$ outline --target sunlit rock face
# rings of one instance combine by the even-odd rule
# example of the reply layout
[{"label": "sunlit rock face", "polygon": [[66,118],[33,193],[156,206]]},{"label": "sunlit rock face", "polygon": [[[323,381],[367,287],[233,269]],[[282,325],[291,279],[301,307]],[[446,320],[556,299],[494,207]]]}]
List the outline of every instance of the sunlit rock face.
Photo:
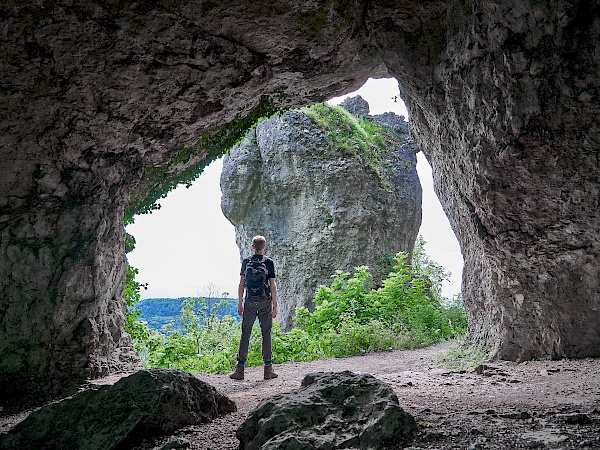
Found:
[{"label": "sunlit rock face", "polygon": [[46,393],[68,381],[135,366],[129,339],[122,330],[124,308],[120,294],[125,265],[122,213],[126,206],[161,193],[156,188],[219,152],[249,124],[242,119],[278,106],[300,106],[354,90],[370,76],[396,76],[410,111],[413,131],[433,167],[436,189],[461,244],[465,262],[463,289],[473,335],[495,348],[498,357],[513,359],[593,355],[600,349],[598,176],[600,20],[597,2],[536,1],[468,2],[461,1],[397,2],[371,1],[343,7],[336,3],[200,1],[118,2],[68,0],[49,2],[2,2],[0,11],[0,398],[14,399],[19,391],[30,389],[32,378]]},{"label": "sunlit rock face", "polygon": [[[386,258],[400,252],[411,253],[421,222],[421,187],[416,170],[416,149],[410,142],[408,134],[402,133],[395,134],[394,145],[390,147],[389,165],[378,174],[351,155],[338,154],[328,141],[328,135],[300,110],[293,110],[263,121],[249,132],[241,143],[237,145],[224,157],[221,184],[222,195],[221,206],[224,214],[235,226],[237,243],[242,257],[250,256],[252,236],[260,234],[267,238],[266,254],[275,261],[279,299],[279,321],[283,329],[288,330],[294,325],[296,308],[302,306],[314,309],[313,302],[318,285],[331,285],[331,278],[338,269],[352,273],[357,266],[367,265],[379,281],[386,275]],[[406,124],[400,116],[393,114],[399,127]]]}]

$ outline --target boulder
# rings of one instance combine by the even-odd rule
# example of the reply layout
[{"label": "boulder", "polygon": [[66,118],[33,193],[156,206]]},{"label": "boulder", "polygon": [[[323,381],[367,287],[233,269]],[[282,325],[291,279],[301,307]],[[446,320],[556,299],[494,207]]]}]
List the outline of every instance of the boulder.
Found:
[{"label": "boulder", "polygon": [[28,448],[52,449],[105,450],[131,448],[142,439],[155,436],[168,435],[183,427],[207,422],[222,414],[237,411],[235,403],[208,384],[183,371],[159,369],[139,371],[118,381],[113,385],[103,386],[96,390],[85,390],[67,399],[38,409],[4,435],[0,435],[0,447],[7,450],[14,450]]},{"label": "boulder", "polygon": [[351,97],[349,97],[339,104],[342,107],[352,114],[358,116],[365,116],[369,115],[370,108],[369,103],[365,100],[359,95]]},{"label": "boulder", "polygon": [[[421,188],[416,169],[416,148],[407,134],[390,131],[389,156],[376,171],[355,155],[341,152],[330,142],[329,137],[315,122],[300,110],[292,110],[265,120],[250,130],[243,141],[234,147],[224,158],[221,180],[222,211],[235,227],[237,244],[243,258],[251,253],[250,243],[254,235],[261,234],[267,238],[267,254],[275,261],[279,299],[279,322],[286,331],[293,326],[296,308],[300,306],[314,308],[313,301],[318,285],[329,285],[336,270],[353,272],[356,266],[367,265],[378,280],[386,275],[386,258],[398,252],[411,253],[421,222]],[[397,116],[397,121],[406,123]]]},{"label": "boulder", "polygon": [[306,375],[298,389],[265,399],[251,412],[236,434],[240,442],[240,450],[258,450],[359,449],[363,450],[393,448],[411,441],[417,428],[414,418],[399,406],[398,398],[391,387],[369,374],[358,374],[348,371],[343,372],[315,373]]}]

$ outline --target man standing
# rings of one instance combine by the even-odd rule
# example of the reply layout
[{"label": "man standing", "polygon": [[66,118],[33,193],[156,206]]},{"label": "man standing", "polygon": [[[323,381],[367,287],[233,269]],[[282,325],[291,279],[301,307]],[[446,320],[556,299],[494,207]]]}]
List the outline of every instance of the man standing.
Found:
[{"label": "man standing", "polygon": [[253,256],[243,259],[240,275],[240,280],[238,288],[238,313],[242,318],[242,329],[235,370],[228,376],[235,380],[244,380],[244,368],[248,353],[250,336],[255,319],[258,317],[262,335],[262,355],[264,363],[264,380],[272,379],[279,376],[273,371],[272,360],[272,345],[271,338],[272,320],[277,316],[277,289],[275,279],[275,270],[273,261],[263,254],[266,247],[266,239],[259,235],[252,239]]}]

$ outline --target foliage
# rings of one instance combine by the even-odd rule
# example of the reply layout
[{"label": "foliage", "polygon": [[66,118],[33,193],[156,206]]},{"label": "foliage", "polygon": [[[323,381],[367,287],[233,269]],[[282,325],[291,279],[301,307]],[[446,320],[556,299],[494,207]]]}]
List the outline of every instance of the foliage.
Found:
[{"label": "foliage", "polygon": [[303,112],[314,121],[317,126],[327,134],[329,146],[323,150],[323,157],[352,156],[358,159],[364,166],[368,167],[377,174],[385,186],[392,187],[386,177],[386,173],[394,171],[389,160],[395,157],[392,150],[395,136],[390,130],[374,122],[361,117],[356,117],[340,106],[332,106],[326,103],[322,103],[302,108]]},{"label": "foliage", "polygon": [[[438,285],[447,275],[441,267],[429,259],[422,249],[424,242],[420,239],[412,256],[412,264],[407,264],[407,256],[400,253],[394,257],[394,265],[382,286],[374,288],[368,268],[364,266],[358,267],[352,276],[346,272],[337,271],[329,287],[321,286],[315,299],[316,308],[312,312],[305,308],[297,308],[297,320],[300,325],[285,334],[275,322],[272,329],[273,350],[277,362],[294,361],[307,361],[324,358],[345,357],[364,353],[422,346],[459,335],[466,331],[467,321],[459,296],[452,300],[443,299]],[[181,312],[184,331],[175,330],[171,327],[164,327],[162,332],[152,331],[137,334],[134,340],[137,349],[147,366],[185,369],[192,372],[212,372],[223,373],[230,370],[235,361],[241,331],[239,323],[231,314],[219,317],[216,312],[226,301],[217,302],[209,307],[205,298],[189,298],[182,301]],[[262,365],[260,328],[254,325],[251,337],[247,366]]]},{"label": "foliage", "polygon": [[303,325],[310,334],[318,334],[329,328],[336,329],[341,322],[350,318],[358,322],[368,322],[368,294],[370,290],[370,274],[366,266],[356,267],[356,272],[351,279],[349,272],[336,271],[330,287],[320,286],[315,297],[316,310],[311,313],[305,306],[297,309],[297,322]]},{"label": "foliage", "polygon": [[355,325],[359,326],[379,322],[398,335],[397,345],[401,347],[412,347],[429,344],[463,333],[466,329],[466,317],[457,304],[446,307],[441,303],[441,290],[436,286],[432,289],[432,281],[423,274],[431,272],[439,280],[443,280],[442,274],[436,272],[434,267],[418,267],[406,263],[407,255],[400,253],[395,258],[396,263],[382,287],[375,289],[370,288],[370,273],[366,267],[357,267],[353,277],[348,273],[337,271],[330,287],[320,286],[315,299],[316,308],[314,312],[310,312],[305,308],[297,308],[297,320],[310,335],[318,337],[331,331],[346,332]]},{"label": "foliage", "polygon": [[443,304],[448,320],[457,328],[462,329],[466,331],[468,327],[468,323],[467,318],[462,300],[462,295],[459,293],[451,299],[444,298]]},{"label": "foliage", "polygon": [[445,270],[442,266],[431,260],[425,251],[425,245],[426,243],[423,237],[419,234],[414,249],[411,255],[411,271],[414,276],[422,278],[428,281],[428,287],[432,294],[441,302],[442,297],[441,290],[442,282],[448,279],[451,274]]},{"label": "foliage", "polygon": [[[182,318],[182,307],[187,298],[153,298],[141,300],[137,305],[137,308],[141,313],[138,318],[147,322],[149,327],[156,330],[160,330],[166,325],[171,324],[173,330],[183,332],[184,328]],[[202,322],[202,317],[209,315],[211,308],[216,307],[216,316],[222,318],[226,315],[237,316],[237,299],[212,296],[207,296],[203,298],[203,314],[199,315]]]},{"label": "foliage", "polygon": [[125,242],[125,253],[127,254],[133,251],[135,247],[136,243],[135,237],[132,235],[128,233],[126,233]]},{"label": "foliage", "polygon": [[148,338],[151,331],[144,323],[138,320],[141,313],[137,306],[140,300],[141,295],[140,293],[142,288],[147,289],[147,284],[138,283],[135,278],[138,273],[138,269],[127,264],[126,277],[124,282],[123,297],[127,306],[127,309],[125,315],[125,331],[129,333],[134,340],[139,339],[143,340]]},{"label": "foliage", "polygon": [[308,361],[326,358],[344,357],[371,352],[384,351],[396,348],[397,336],[386,326],[382,322],[375,320],[363,325],[358,324],[350,319],[344,319],[337,330],[329,327],[317,336],[313,335],[304,327],[297,327],[284,334],[278,332],[273,334],[273,348],[278,362],[289,361]]},{"label": "foliage", "polygon": [[227,301],[217,302],[207,313],[207,301],[203,298],[188,298],[182,303],[181,310],[182,319],[185,331],[173,330],[171,326],[164,326],[162,332],[152,331],[150,336],[135,343],[137,351],[145,356],[144,365],[152,367],[176,368],[196,372],[223,372],[231,368],[231,360],[236,351],[239,340],[238,323],[230,314],[218,319],[215,311]]}]

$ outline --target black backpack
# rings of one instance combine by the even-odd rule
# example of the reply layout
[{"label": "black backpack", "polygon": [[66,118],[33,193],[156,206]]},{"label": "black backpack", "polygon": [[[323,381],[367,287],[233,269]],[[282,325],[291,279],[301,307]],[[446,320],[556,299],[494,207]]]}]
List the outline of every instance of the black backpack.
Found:
[{"label": "black backpack", "polygon": [[268,281],[268,270],[266,266],[266,258],[260,254],[260,257],[253,256],[249,260],[246,266],[245,273],[245,283],[247,291],[247,298],[254,297],[269,297]]}]

